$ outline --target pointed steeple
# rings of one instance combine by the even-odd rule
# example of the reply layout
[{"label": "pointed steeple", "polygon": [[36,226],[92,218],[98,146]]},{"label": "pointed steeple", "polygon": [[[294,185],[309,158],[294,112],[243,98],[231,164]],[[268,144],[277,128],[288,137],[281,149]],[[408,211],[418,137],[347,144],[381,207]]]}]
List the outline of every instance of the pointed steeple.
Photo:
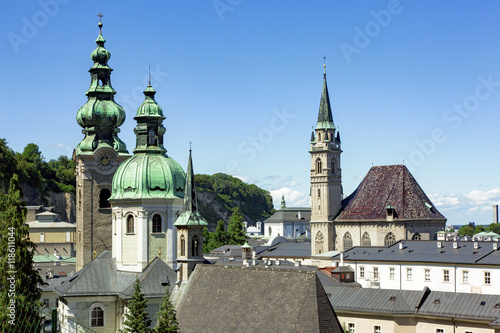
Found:
[{"label": "pointed steeple", "polygon": [[315,141],[315,136],[314,127],[313,127],[311,135],[311,143],[314,143]]},{"label": "pointed steeple", "polygon": [[281,209],[286,208],[286,204],[284,194],[282,194],[281,203],[280,209],[281,207]]},{"label": "pointed steeple", "polygon": [[335,125],[334,125],[330,102],[328,91],[326,76],[326,65],[324,65],[324,74],[323,85],[320,103],[319,109],[318,118],[316,129],[335,129]]},{"label": "pointed steeple", "polygon": [[[114,101],[114,96],[117,92],[112,88],[110,77],[112,70],[107,63],[110,58],[111,54],[104,46],[106,41],[102,35],[102,24],[101,19],[99,23],[99,35],[96,40],[97,48],[90,54],[94,64],[89,71],[91,75],[91,83],[89,88],[86,93],[88,100],[86,104],[80,108],[77,114],[77,121],[80,126],[84,128],[82,132],[85,134],[85,138],[80,142],[76,148],[76,154],[92,154],[95,150],[101,146],[108,146],[113,148],[119,153],[128,154],[125,144],[118,138],[117,134],[119,131],[118,127],[122,125],[126,118],[126,114],[123,108]],[[99,17],[103,17],[100,13]]]},{"label": "pointed steeple", "polygon": [[194,173],[192,163],[192,152],[190,148],[189,155],[188,166],[186,176],[186,181],[184,197],[184,204],[183,211],[177,219],[174,224],[175,226],[198,225],[204,226],[208,224],[198,211],[198,207],[196,195],[196,191],[194,181]]}]

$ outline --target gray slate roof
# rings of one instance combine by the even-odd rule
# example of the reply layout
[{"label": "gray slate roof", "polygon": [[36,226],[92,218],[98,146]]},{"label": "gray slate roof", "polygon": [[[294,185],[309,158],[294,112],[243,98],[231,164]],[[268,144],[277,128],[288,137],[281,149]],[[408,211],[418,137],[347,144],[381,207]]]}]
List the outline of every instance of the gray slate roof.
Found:
[{"label": "gray slate roof", "polygon": [[177,318],[179,322],[181,331],[186,332],[338,332],[342,332],[339,322],[315,271],[291,269],[282,269],[209,265],[197,265],[188,283],[177,308]]},{"label": "gray slate roof", "polygon": [[359,288],[348,288],[341,286],[324,288],[333,307],[338,311],[343,311],[374,314],[385,313],[429,316],[454,318],[468,320],[482,321],[496,325],[500,324],[500,295],[492,295],[431,291],[427,287],[420,291]]},{"label": "gray slate roof", "polygon": [[171,291],[175,285],[175,272],[165,263],[156,257],[146,268],[142,273],[127,272],[117,271],[115,258],[111,258],[111,251],[104,251],[97,258],[86,265],[71,278],[66,282],[54,288],[55,293],[64,297],[97,295],[95,296],[116,295],[126,299],[131,295],[136,278],[142,281],[142,291],[145,297],[161,297],[164,295],[165,281],[169,280]]},{"label": "gray slate roof", "polygon": [[[295,207],[291,208],[282,208],[277,211],[270,217],[263,222],[266,223],[272,223],[295,222],[310,222],[311,214],[311,208],[305,207]],[[300,215],[301,219],[299,219],[299,211]]]},{"label": "gray slate roof", "polygon": [[[402,241],[396,243],[388,247],[366,247],[358,246],[350,249],[344,252],[344,261],[369,261],[392,262],[417,262],[436,263],[459,264],[500,264],[500,255],[497,251],[493,251],[493,247],[492,243],[482,242],[478,242],[479,248],[474,250],[474,242],[458,242],[459,248],[453,249],[453,242],[447,241],[441,241],[442,247],[438,248],[437,241],[418,241],[403,241],[404,248],[399,250],[399,245]],[[340,254],[333,258],[339,258]]]},{"label": "gray slate roof", "polygon": [[311,258],[311,243],[280,243],[275,245],[260,253],[260,256],[267,258],[269,257],[274,258]]}]

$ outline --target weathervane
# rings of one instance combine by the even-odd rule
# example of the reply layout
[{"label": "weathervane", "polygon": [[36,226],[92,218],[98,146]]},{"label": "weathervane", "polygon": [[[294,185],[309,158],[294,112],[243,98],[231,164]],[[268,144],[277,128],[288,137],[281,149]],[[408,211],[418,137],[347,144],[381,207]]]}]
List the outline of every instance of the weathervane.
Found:
[{"label": "weathervane", "polygon": [[324,74],[326,74],[326,60],[327,58],[325,54],[323,57],[324,63],[324,67],[323,65],[324,69]]}]

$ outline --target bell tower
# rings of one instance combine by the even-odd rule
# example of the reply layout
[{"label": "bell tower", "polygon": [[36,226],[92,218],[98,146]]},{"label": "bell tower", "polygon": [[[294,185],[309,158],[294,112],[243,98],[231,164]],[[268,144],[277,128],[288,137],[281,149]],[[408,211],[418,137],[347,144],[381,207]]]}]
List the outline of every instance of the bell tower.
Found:
[{"label": "bell tower", "polygon": [[311,220],[310,224],[311,232],[311,254],[318,254],[334,250],[334,244],[335,234],[333,220],[341,210],[341,204],[343,193],[341,182],[341,174],[340,159],[342,151],[341,148],[340,135],[335,126],[333,120],[327,85],[325,64],[324,66],[323,85],[317,123],[311,135],[311,187],[310,191],[311,199]]},{"label": "bell tower", "polygon": [[101,14],[99,14],[99,35],[96,40],[97,48],[90,54],[94,64],[90,69],[91,81],[90,87],[86,93],[88,102],[78,110],[76,118],[79,125],[83,128],[82,132],[85,136],[75,149],[73,155],[76,165],[76,199],[77,203],[76,220],[76,270],[79,270],[103,250],[111,250],[112,244],[111,237],[112,215],[111,207],[108,201],[111,194],[111,187],[113,175],[117,167],[125,160],[130,157],[124,143],[118,138],[119,128],[125,120],[126,115],[124,109],[113,100],[116,93],[111,84],[110,77],[112,69],[107,64],[111,54],[104,46],[105,40],[102,34]]}]

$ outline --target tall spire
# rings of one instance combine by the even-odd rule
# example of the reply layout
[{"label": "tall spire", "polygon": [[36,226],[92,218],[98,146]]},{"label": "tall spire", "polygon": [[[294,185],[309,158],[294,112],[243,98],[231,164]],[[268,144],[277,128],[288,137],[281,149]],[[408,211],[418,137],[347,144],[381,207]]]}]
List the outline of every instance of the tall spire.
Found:
[{"label": "tall spire", "polygon": [[281,207],[281,209],[286,208],[286,204],[284,194],[282,194],[281,203],[280,209]]},{"label": "tall spire", "polygon": [[198,206],[196,196],[196,191],[194,181],[194,174],[192,162],[192,151],[190,148],[189,153],[188,167],[186,174],[186,180],[184,198],[184,204],[183,211],[177,219],[174,224],[175,226],[192,225],[208,225],[208,224],[198,211]]},{"label": "tall spire", "polygon": [[324,74],[323,85],[320,103],[319,109],[318,118],[316,129],[335,129],[335,125],[334,125],[330,102],[328,91],[326,76],[326,66],[324,63]]},{"label": "tall spire", "polygon": [[116,150],[117,152],[127,154],[126,145],[118,138],[117,134],[119,131],[118,127],[122,125],[126,118],[126,114],[123,108],[114,101],[114,96],[117,92],[112,88],[110,77],[112,70],[107,63],[111,56],[110,52],[104,47],[106,41],[102,35],[102,14],[99,14],[99,35],[96,40],[97,48],[90,54],[94,64],[89,71],[91,75],[91,83],[89,88],[86,93],[88,100],[86,104],[80,108],[77,114],[77,121],[80,126],[84,128],[82,132],[85,134],[85,138],[79,143],[76,149],[76,154],[92,154],[95,150],[101,146],[109,146]]}]

